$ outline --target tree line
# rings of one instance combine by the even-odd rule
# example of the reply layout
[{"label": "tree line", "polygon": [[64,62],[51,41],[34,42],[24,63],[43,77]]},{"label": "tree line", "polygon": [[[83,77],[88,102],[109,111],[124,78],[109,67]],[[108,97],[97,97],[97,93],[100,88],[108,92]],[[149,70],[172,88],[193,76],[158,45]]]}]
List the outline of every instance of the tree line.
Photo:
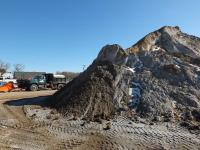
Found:
[{"label": "tree line", "polygon": [[[7,62],[5,62],[1,60],[0,61],[0,74],[4,74],[5,72],[9,72],[7,71],[11,68],[11,64]],[[23,64],[13,64],[13,68],[15,68],[13,70],[14,72],[23,71],[25,67]]]}]

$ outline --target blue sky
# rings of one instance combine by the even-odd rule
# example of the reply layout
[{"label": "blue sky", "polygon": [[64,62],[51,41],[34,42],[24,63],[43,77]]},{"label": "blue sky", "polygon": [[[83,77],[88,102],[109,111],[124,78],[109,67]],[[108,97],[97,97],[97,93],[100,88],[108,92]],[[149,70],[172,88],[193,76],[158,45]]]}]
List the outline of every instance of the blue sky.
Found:
[{"label": "blue sky", "polygon": [[82,71],[82,66],[90,64],[104,45],[116,43],[121,45],[124,49],[132,45],[147,34],[165,25],[180,26],[184,32],[198,36],[200,36],[200,0],[113,0],[0,0],[0,59],[13,64],[18,63],[25,64],[25,71],[44,71],[48,72],[65,71],[73,71],[77,72]]}]

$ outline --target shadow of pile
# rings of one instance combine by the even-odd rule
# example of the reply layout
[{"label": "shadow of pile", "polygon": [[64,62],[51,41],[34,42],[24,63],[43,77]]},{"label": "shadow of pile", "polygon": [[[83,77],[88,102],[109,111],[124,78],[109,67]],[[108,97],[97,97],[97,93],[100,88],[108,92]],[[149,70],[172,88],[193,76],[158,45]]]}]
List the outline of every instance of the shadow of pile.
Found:
[{"label": "shadow of pile", "polygon": [[49,105],[47,101],[48,100],[48,96],[41,96],[37,97],[31,98],[26,98],[15,100],[13,100],[3,103],[10,106],[17,106],[32,105],[37,105],[43,107],[47,107]]}]

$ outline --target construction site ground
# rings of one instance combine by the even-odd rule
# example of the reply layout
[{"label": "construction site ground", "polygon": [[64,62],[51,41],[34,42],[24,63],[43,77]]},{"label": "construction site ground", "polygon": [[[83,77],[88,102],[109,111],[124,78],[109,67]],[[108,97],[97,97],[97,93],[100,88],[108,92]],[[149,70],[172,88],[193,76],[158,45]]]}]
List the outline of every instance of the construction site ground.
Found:
[{"label": "construction site ground", "polygon": [[117,117],[109,121],[103,120],[100,122],[89,122],[76,119],[65,118],[58,113],[56,111],[42,105],[46,97],[53,94],[55,91],[51,90],[47,91],[28,92],[20,92],[0,93],[0,149],[3,150],[11,149],[24,150],[60,150],[64,149],[77,150],[104,150],[117,149],[121,150],[132,149],[161,149],[165,150],[170,149],[181,149],[179,150],[188,149],[200,149],[200,136],[198,132],[192,133],[185,129],[169,123],[155,124],[150,125],[142,123],[134,123],[134,122],[122,117]]}]

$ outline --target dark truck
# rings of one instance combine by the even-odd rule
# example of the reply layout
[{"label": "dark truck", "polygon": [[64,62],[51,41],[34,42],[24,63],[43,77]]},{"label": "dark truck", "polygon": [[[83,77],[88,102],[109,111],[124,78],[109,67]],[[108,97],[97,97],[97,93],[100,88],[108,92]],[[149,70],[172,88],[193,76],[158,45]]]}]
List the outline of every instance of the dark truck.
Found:
[{"label": "dark truck", "polygon": [[57,89],[59,90],[66,85],[67,81],[65,76],[63,75],[56,75],[49,73],[44,73],[46,74],[38,75],[37,75],[29,79],[23,79],[17,80],[18,84],[18,87],[26,90],[32,91],[36,91],[40,89],[45,89],[49,88],[53,89]]}]

